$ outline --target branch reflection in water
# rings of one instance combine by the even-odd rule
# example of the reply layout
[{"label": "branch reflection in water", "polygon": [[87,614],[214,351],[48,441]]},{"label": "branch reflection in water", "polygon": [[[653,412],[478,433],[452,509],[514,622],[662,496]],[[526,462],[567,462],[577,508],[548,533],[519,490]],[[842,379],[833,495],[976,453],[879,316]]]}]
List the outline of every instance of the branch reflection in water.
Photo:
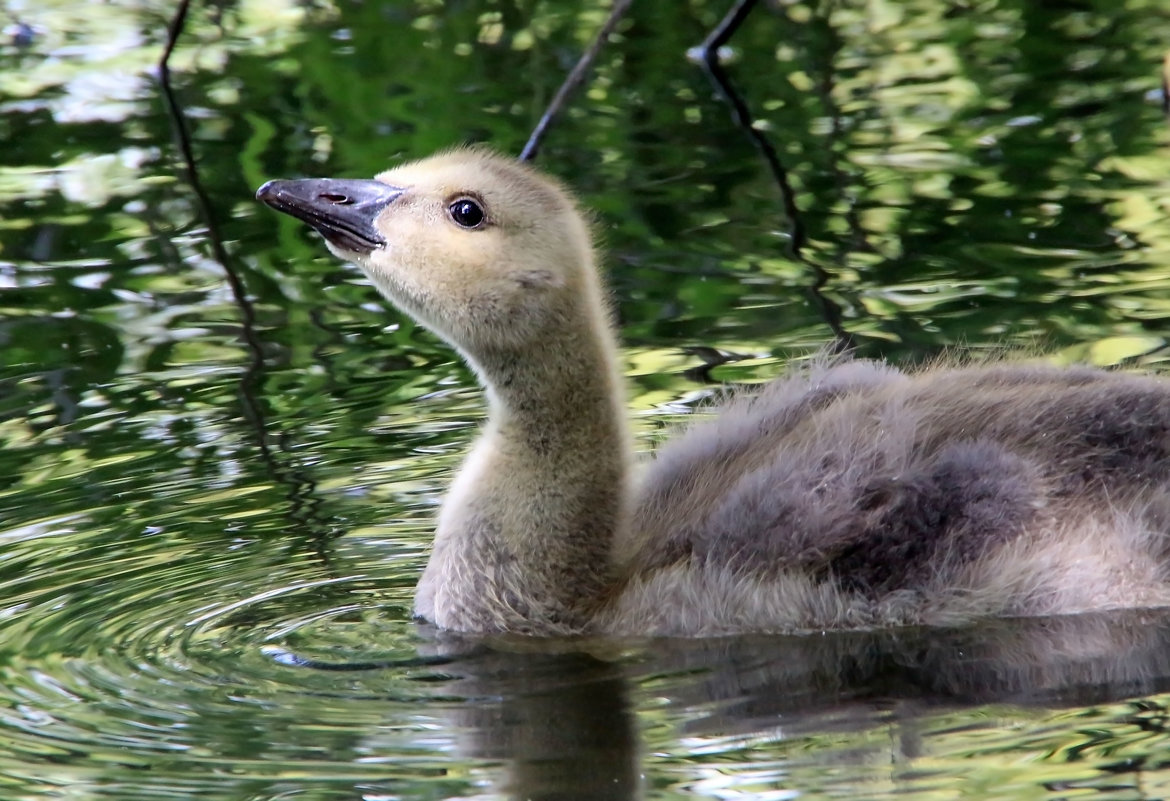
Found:
[{"label": "branch reflection in water", "polygon": [[[464,757],[503,763],[489,791],[518,799],[635,799],[643,796],[644,761],[662,756],[644,736],[654,718],[683,721],[671,739],[681,738],[698,751],[702,741],[750,738],[755,746],[770,741],[784,760],[808,760],[798,745],[790,755],[784,746],[818,734],[888,728],[890,753],[883,763],[912,767],[915,760],[937,755],[928,735],[932,721],[953,712],[992,704],[1050,708],[1082,707],[1170,690],[1170,613],[1145,610],[1040,619],[996,620],[955,630],[915,629],[799,635],[632,641],[607,639],[538,640],[520,637],[470,638],[431,630],[423,658],[436,668],[427,678],[436,699],[427,709],[443,718]],[[297,670],[394,670],[395,664],[302,662]],[[858,751],[855,758],[868,761],[873,754]],[[280,661],[298,663],[286,653]]]}]

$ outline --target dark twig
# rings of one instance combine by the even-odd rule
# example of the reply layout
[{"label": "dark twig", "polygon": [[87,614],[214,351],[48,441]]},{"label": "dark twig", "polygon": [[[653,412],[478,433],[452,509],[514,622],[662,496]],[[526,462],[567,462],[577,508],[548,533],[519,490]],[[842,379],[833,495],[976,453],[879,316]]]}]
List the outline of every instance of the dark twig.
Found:
[{"label": "dark twig", "polygon": [[159,64],[160,78],[165,90],[169,92],[169,60],[177,43],[178,38],[185,24],[186,17],[189,10],[190,0],[181,0],[167,30],[167,40]]},{"label": "dark twig", "polygon": [[[211,202],[203,186],[197,169],[189,130],[170,81],[169,61],[184,27],[191,0],[180,0],[174,16],[168,26],[166,43],[158,65],[160,87],[174,127],[177,146],[181,154],[188,183],[194,193],[200,214],[205,223],[214,258],[221,266],[241,315],[241,334],[251,356],[240,382],[240,395],[245,417],[255,433],[263,461],[278,479],[284,477],[289,485],[288,497],[292,506],[294,519],[300,524],[311,524],[316,516],[312,481],[302,476],[295,469],[290,476],[274,456],[263,409],[255,391],[264,367],[264,346],[257,333],[255,309],[242,278],[235,269],[223,243]],[[327,530],[328,526],[310,526],[310,530]]]},{"label": "dark twig", "polygon": [[190,136],[183,113],[174,94],[170,79],[169,61],[184,26],[191,0],[181,0],[169,27],[167,41],[158,67],[160,86],[175,128],[176,142],[182,156],[187,179],[195,195],[200,212],[207,226],[209,240],[215,257],[223,269],[236,302],[240,306],[244,324],[244,337],[253,355],[252,369],[258,371],[262,364],[262,346],[255,334],[255,313],[242,279],[231,267],[229,258],[220,235],[210,200],[203,187],[196,167]]},{"label": "dark twig", "polygon": [[241,388],[246,414],[256,430],[266,461],[270,458],[269,445],[262,410],[252,391],[263,366],[263,349],[255,330],[256,315],[242,279],[230,265],[230,260],[223,243],[210,200],[203,187],[196,166],[190,136],[185,119],[172,88],[168,63],[184,25],[190,4],[189,0],[181,0],[168,29],[168,37],[159,65],[160,87],[175,129],[176,142],[182,157],[187,179],[195,195],[198,207],[207,227],[208,237],[215,259],[223,269],[234,298],[241,311],[243,337],[252,355]]},{"label": "dark twig", "polygon": [[764,159],[779,190],[784,211],[789,227],[789,253],[792,258],[806,265],[813,272],[814,280],[810,290],[834,336],[833,351],[840,352],[851,349],[854,343],[851,334],[843,327],[843,317],[840,307],[822,292],[829,279],[828,273],[804,255],[807,237],[788,174],[772,144],[754,124],[754,117],[741,95],[737,92],[728,75],[719,62],[719,51],[730,39],[746,19],[759,0],[738,0],[734,6],[704,40],[692,53],[702,64],[721,98],[731,107],[733,119],[754,144]]},{"label": "dark twig", "polygon": [[633,0],[615,0],[608,18],[599,29],[595,38],[566,77],[534,129],[519,157],[519,161],[528,162],[534,160],[537,156],[542,139],[571,94],[578,88],[604,45]]},{"label": "dark twig", "polygon": [[798,257],[806,243],[806,235],[787,173],[770,141],[753,125],[754,119],[746,103],[734,88],[728,75],[719,62],[719,49],[725,45],[754,8],[759,0],[736,0],[738,2],[696,50],[707,72],[723,99],[731,106],[733,119],[745,132],[764,158],[780,190],[784,210],[789,222],[792,253]]}]

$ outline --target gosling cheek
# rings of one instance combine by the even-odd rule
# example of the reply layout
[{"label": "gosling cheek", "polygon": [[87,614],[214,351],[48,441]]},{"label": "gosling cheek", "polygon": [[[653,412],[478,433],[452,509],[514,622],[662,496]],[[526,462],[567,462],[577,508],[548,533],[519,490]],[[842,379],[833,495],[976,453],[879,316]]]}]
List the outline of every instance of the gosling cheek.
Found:
[{"label": "gosling cheek", "polygon": [[558,287],[563,284],[552,271],[541,269],[532,269],[514,272],[510,277],[522,290],[527,290]]}]

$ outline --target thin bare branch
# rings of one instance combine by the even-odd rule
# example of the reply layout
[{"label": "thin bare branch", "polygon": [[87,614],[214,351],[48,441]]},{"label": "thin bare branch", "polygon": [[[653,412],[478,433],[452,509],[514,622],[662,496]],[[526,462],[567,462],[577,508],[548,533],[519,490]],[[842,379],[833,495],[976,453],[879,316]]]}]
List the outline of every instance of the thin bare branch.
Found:
[{"label": "thin bare branch", "polygon": [[615,0],[609,16],[598,31],[593,41],[564,80],[535,127],[519,157],[520,161],[530,162],[536,158],[541,142],[555,118],[572,94],[584,80],[590,68],[604,45],[631,4],[632,0]]},{"label": "thin bare branch", "polygon": [[191,0],[181,0],[168,27],[167,40],[158,67],[160,87],[173,125],[177,147],[181,155],[187,180],[195,196],[200,215],[204,221],[213,255],[223,271],[241,315],[241,334],[249,354],[248,364],[240,381],[240,395],[244,416],[254,433],[263,461],[276,479],[287,485],[292,517],[301,529],[314,534],[319,541],[332,528],[320,520],[316,508],[319,504],[314,491],[315,483],[296,468],[286,469],[275,456],[264,412],[257,391],[264,368],[264,346],[257,332],[255,310],[242,277],[235,268],[223,242],[211,201],[203,186],[198,172],[190,135],[184,115],[173,90],[170,78],[169,61],[184,27]]},{"label": "thin bare branch", "polygon": [[788,174],[771,142],[756,125],[750,108],[734,86],[719,60],[719,51],[731,38],[758,4],[758,0],[738,0],[732,8],[699,46],[693,49],[690,55],[701,63],[721,98],[730,106],[733,119],[757,148],[766,163],[779,191],[783,208],[789,227],[789,253],[792,258],[806,265],[812,272],[814,280],[810,290],[826,322],[834,334],[833,351],[840,352],[854,348],[853,336],[843,327],[843,317],[840,307],[822,292],[829,279],[828,273],[804,255],[807,237]]}]

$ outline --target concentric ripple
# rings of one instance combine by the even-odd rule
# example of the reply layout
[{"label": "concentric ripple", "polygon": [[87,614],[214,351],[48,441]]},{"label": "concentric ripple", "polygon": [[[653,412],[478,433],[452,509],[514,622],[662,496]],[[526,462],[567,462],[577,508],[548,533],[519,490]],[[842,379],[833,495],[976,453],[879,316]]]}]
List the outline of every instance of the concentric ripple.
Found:
[{"label": "concentric ripple", "polygon": [[[402,592],[381,589],[368,570],[377,566],[379,548],[360,541],[337,546],[328,565],[314,555],[289,554],[287,543],[256,541],[235,549],[150,536],[111,546],[86,544],[110,541],[110,531],[47,535],[10,543],[4,561],[27,568],[0,585],[6,604],[0,630],[0,788],[4,798],[37,798],[85,785],[91,796],[156,798],[217,787],[222,796],[243,798],[246,784],[267,798],[282,775],[313,761],[319,783],[378,785],[388,777],[377,756],[393,744],[399,761],[427,726],[415,707],[435,676],[427,666],[395,670],[394,664],[418,664],[418,639],[406,618],[392,615],[407,602]],[[273,656],[278,652],[314,659],[382,665],[384,669],[340,673],[292,666]],[[395,780],[433,776],[431,753],[415,771],[408,763],[395,769]],[[141,770],[136,782],[124,781]]]}]

